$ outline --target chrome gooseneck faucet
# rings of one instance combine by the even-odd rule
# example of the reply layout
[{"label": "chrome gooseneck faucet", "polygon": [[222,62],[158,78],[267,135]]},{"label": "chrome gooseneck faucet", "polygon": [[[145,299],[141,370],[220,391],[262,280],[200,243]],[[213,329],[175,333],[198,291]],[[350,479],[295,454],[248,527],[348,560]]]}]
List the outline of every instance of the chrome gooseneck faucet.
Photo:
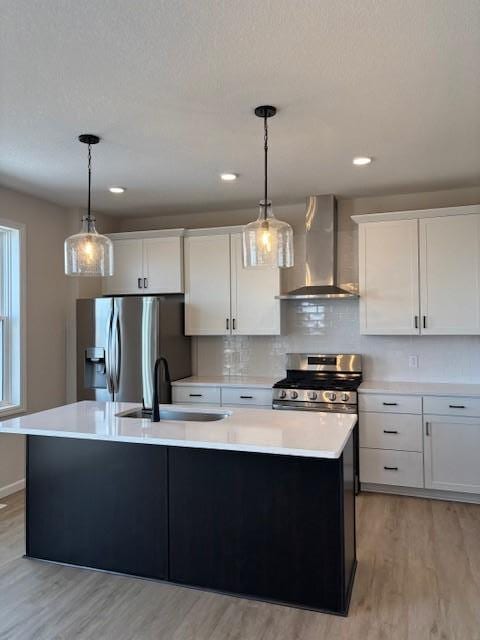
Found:
[{"label": "chrome gooseneck faucet", "polygon": [[159,398],[158,393],[158,374],[160,365],[163,364],[165,374],[165,378],[166,382],[170,384],[171,380],[169,371],[168,362],[165,357],[162,356],[157,359],[154,366],[153,377],[153,387],[154,385],[152,400],[152,407],[151,422],[159,422],[160,420]]}]

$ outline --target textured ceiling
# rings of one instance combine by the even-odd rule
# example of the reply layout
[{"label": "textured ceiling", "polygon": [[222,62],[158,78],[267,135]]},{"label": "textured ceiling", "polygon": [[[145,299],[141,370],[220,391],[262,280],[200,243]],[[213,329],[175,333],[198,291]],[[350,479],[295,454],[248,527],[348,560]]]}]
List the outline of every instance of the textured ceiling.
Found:
[{"label": "textured ceiling", "polygon": [[[302,200],[306,194],[331,192],[345,196],[446,188],[480,184],[480,2],[474,0],[87,0],[2,0],[0,7],[0,109],[1,183],[65,205],[85,204],[86,148],[75,140],[82,131],[99,134],[104,140],[94,151],[94,208],[113,213],[154,213],[240,207],[256,203],[262,194],[262,122],[252,115],[252,107],[265,102],[277,105],[279,113],[271,122],[271,196],[277,204]],[[372,155],[376,161],[366,169],[351,166],[353,155]],[[237,183],[220,183],[218,173],[228,170],[240,173]],[[128,188],[123,197],[110,195],[105,189],[115,183]]]}]

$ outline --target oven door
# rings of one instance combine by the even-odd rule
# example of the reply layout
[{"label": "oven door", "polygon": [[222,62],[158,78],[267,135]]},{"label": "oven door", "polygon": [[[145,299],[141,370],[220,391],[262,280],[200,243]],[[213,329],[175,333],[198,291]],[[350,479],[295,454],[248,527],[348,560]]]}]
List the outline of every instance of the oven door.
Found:
[{"label": "oven door", "polygon": [[287,410],[296,410],[309,411],[352,414],[357,413],[357,406],[353,405],[332,403],[304,402],[283,400],[272,400],[272,409]]}]

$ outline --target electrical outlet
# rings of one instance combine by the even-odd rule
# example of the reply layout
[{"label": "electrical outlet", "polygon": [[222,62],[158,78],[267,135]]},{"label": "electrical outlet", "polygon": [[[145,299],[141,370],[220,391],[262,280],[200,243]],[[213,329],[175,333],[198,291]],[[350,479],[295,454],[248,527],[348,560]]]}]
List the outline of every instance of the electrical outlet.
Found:
[{"label": "electrical outlet", "polygon": [[418,356],[416,355],[410,355],[408,358],[409,368],[418,368]]}]

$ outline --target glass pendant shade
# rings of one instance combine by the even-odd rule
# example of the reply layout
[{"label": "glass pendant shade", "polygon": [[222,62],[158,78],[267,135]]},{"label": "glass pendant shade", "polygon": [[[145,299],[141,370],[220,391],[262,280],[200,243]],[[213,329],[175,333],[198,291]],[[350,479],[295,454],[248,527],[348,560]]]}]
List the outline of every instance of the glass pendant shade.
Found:
[{"label": "glass pendant shade", "polygon": [[293,266],[294,262],[293,241],[293,231],[291,226],[287,223],[279,220],[273,215],[271,202],[261,200],[258,219],[246,225],[243,230],[243,263],[246,268],[267,266],[284,268]]},{"label": "glass pendant shade", "polygon": [[82,229],[80,233],[68,237],[65,241],[65,273],[70,276],[113,276],[113,245],[111,240],[106,236],[99,234],[95,227],[95,219],[91,217],[85,216],[82,222]]}]

